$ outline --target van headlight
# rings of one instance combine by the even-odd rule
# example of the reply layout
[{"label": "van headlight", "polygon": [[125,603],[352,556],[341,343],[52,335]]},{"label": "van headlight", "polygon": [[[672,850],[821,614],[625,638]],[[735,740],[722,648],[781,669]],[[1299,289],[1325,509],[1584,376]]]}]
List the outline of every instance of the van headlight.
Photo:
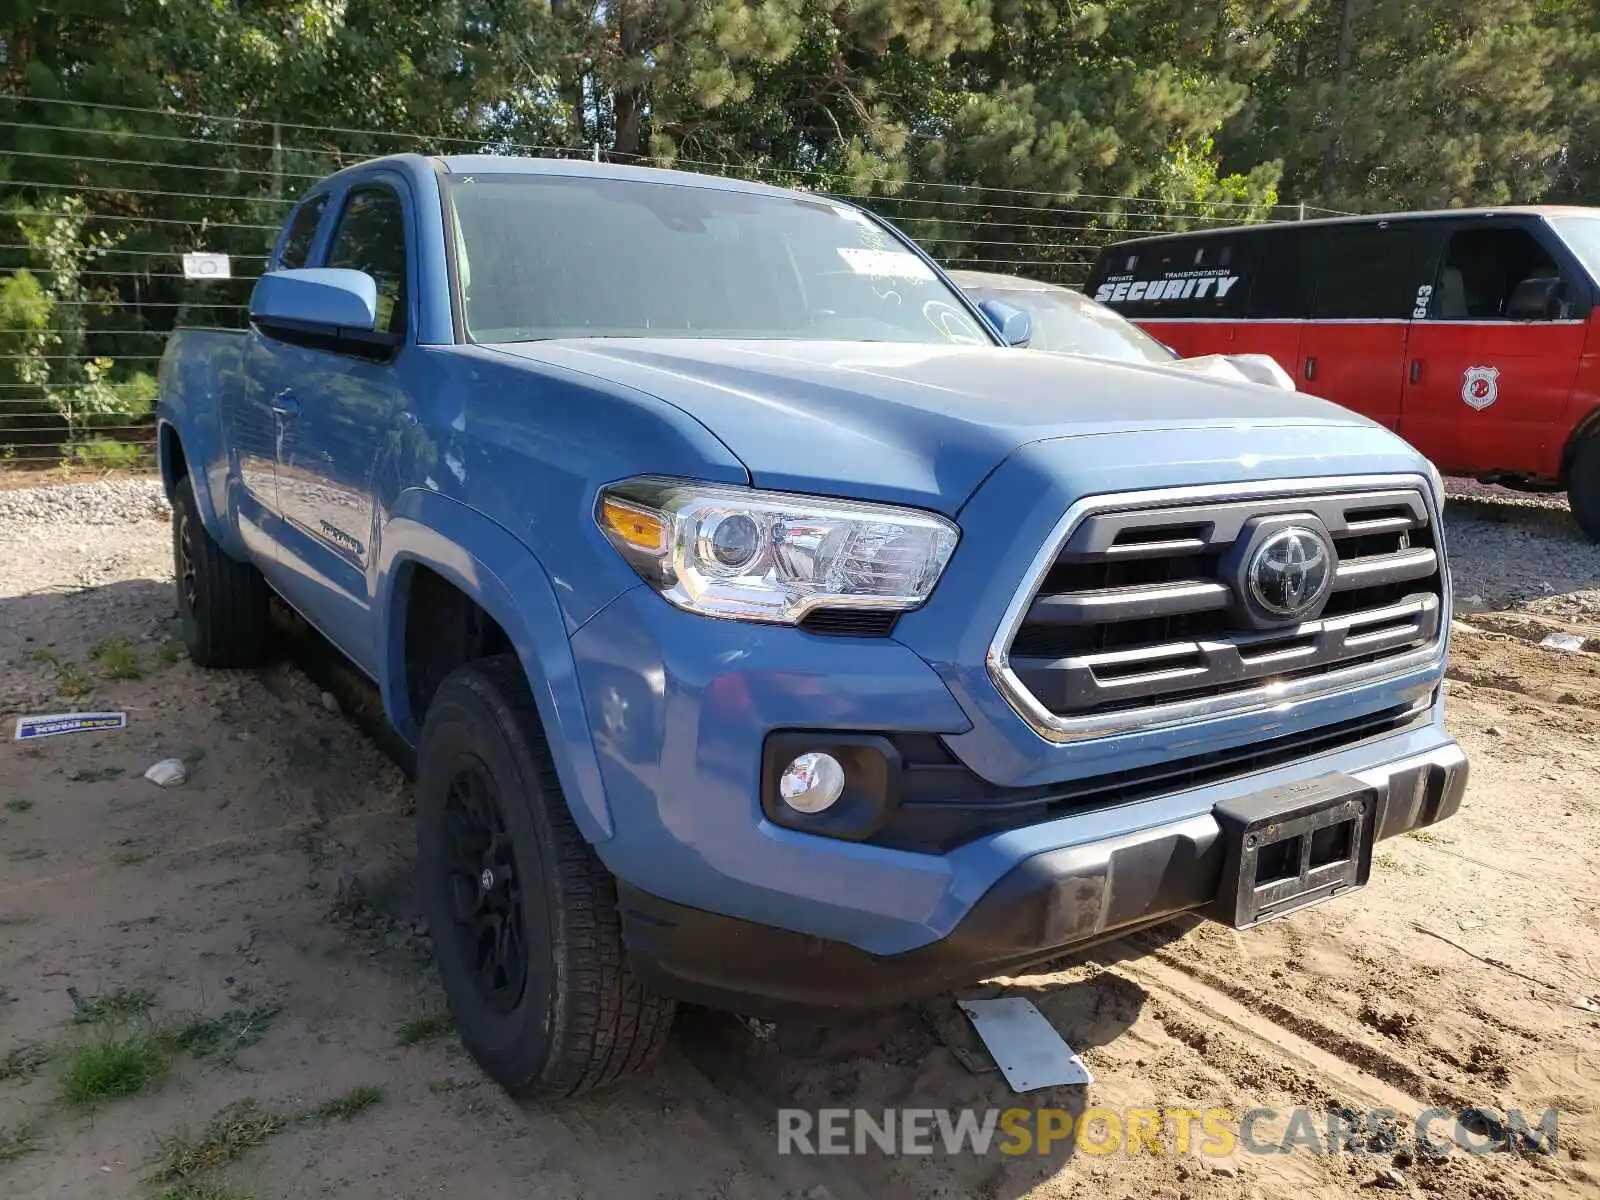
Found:
[{"label": "van headlight", "polygon": [[679,608],[714,617],[793,624],[816,608],[855,608],[896,611],[914,609],[927,600],[959,540],[958,526],[936,514],[892,506],[657,478],[638,478],[601,489],[595,519],[610,542],[646,581]]}]

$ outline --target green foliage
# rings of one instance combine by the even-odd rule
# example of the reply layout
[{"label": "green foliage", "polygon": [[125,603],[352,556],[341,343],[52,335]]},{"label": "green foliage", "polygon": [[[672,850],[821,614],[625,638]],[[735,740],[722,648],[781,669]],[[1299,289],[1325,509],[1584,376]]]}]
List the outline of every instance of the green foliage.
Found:
[{"label": "green foliage", "polygon": [[186,1052],[198,1059],[228,1066],[236,1065],[238,1053],[262,1040],[280,1009],[273,1004],[247,1009],[230,1010],[214,1018],[197,1016],[166,1032],[165,1039],[173,1049]]},{"label": "green foliage", "polygon": [[403,1021],[397,1032],[397,1043],[403,1047],[409,1047],[437,1040],[451,1033],[452,1025],[448,1014],[440,1012],[428,1012],[414,1015]]},{"label": "green foliage", "polygon": [[284,1127],[285,1121],[281,1116],[260,1107],[254,1100],[245,1099],[226,1106],[216,1113],[198,1137],[179,1134],[160,1140],[159,1147],[160,1155],[151,1177],[153,1182],[170,1183],[186,1180],[234,1161],[250,1149],[262,1144]]},{"label": "green foliage", "polygon": [[70,1106],[88,1108],[106,1101],[129,1097],[154,1089],[164,1080],[170,1065],[169,1057],[158,1037],[148,1030],[124,1037],[114,1036],[78,1047],[68,1053],[60,1084],[62,1099]]},{"label": "green foliage", "polygon": [[0,1165],[4,1165],[15,1161],[37,1149],[38,1139],[36,1131],[29,1125],[0,1126]]},{"label": "green foliage", "polygon": [[156,1003],[155,993],[147,989],[131,989],[119,987],[87,998],[73,1015],[74,1024],[115,1024],[143,1016],[152,1010]]},{"label": "green foliage", "polygon": [[53,1056],[49,1047],[35,1043],[22,1043],[0,1055],[0,1082],[4,1082],[29,1078],[38,1072]]},{"label": "green foliage", "polygon": [[308,1122],[321,1123],[332,1121],[347,1121],[369,1108],[381,1102],[383,1095],[381,1088],[371,1085],[359,1085],[342,1094],[320,1104],[305,1113],[302,1119]]},{"label": "green foliage", "polygon": [[108,678],[119,680],[135,680],[143,677],[145,671],[137,649],[125,635],[117,634],[96,641],[90,648],[90,657],[97,661]]}]

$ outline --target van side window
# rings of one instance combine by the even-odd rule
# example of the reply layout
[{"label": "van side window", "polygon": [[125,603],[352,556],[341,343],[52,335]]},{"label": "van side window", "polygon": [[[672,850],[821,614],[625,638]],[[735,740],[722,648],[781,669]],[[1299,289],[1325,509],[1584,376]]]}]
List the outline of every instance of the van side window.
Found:
[{"label": "van side window", "polygon": [[1255,268],[1252,273],[1245,313],[1246,319],[1302,319],[1306,316],[1309,291],[1308,273],[1302,259],[1302,232],[1289,226],[1265,230],[1254,235]]},{"label": "van side window", "polygon": [[1552,258],[1529,232],[1515,227],[1459,230],[1450,236],[1429,314],[1439,320],[1548,320],[1571,314],[1571,297],[1560,294],[1560,272]]},{"label": "van side window", "polygon": [[1311,236],[1313,254],[1318,265],[1313,319],[1335,320],[1342,319],[1394,320],[1411,318],[1418,287],[1432,277],[1435,268],[1430,247],[1433,241],[1423,224],[1407,222],[1388,225],[1333,225],[1321,227]]},{"label": "van side window", "polygon": [[319,194],[303,202],[296,210],[288,229],[283,248],[275,266],[282,269],[297,269],[305,266],[322,215],[327,203],[327,194]]}]

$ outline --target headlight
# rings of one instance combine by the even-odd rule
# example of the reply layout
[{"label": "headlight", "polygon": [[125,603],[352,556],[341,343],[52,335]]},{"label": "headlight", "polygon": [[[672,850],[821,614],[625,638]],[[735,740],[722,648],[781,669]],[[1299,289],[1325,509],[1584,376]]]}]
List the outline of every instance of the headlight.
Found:
[{"label": "headlight", "polygon": [[958,527],[938,515],[898,507],[646,477],[602,489],[595,514],[604,534],[640,575],[676,606],[708,616],[793,624],[815,608],[844,607],[895,611],[915,608],[927,599],[958,542]]}]

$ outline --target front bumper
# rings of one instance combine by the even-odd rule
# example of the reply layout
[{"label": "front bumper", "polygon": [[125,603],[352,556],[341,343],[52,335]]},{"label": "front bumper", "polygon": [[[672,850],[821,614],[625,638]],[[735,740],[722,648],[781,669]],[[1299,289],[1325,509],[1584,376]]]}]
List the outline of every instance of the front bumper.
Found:
[{"label": "front bumper", "polygon": [[[842,941],[807,935],[674,903],[625,884],[619,888],[625,939],[638,974],[659,989],[694,1001],[758,1015],[804,1008],[867,1009],[890,1005],[1024,967],[1184,912],[1206,908],[1218,898],[1227,850],[1217,818],[1207,813],[1141,830],[1035,854],[1017,863],[984,893],[945,937],[904,953],[874,955]],[[1448,740],[1423,753],[1352,773],[1375,792],[1374,834],[1380,840],[1445,819],[1458,809],[1469,772],[1464,754]]]}]

